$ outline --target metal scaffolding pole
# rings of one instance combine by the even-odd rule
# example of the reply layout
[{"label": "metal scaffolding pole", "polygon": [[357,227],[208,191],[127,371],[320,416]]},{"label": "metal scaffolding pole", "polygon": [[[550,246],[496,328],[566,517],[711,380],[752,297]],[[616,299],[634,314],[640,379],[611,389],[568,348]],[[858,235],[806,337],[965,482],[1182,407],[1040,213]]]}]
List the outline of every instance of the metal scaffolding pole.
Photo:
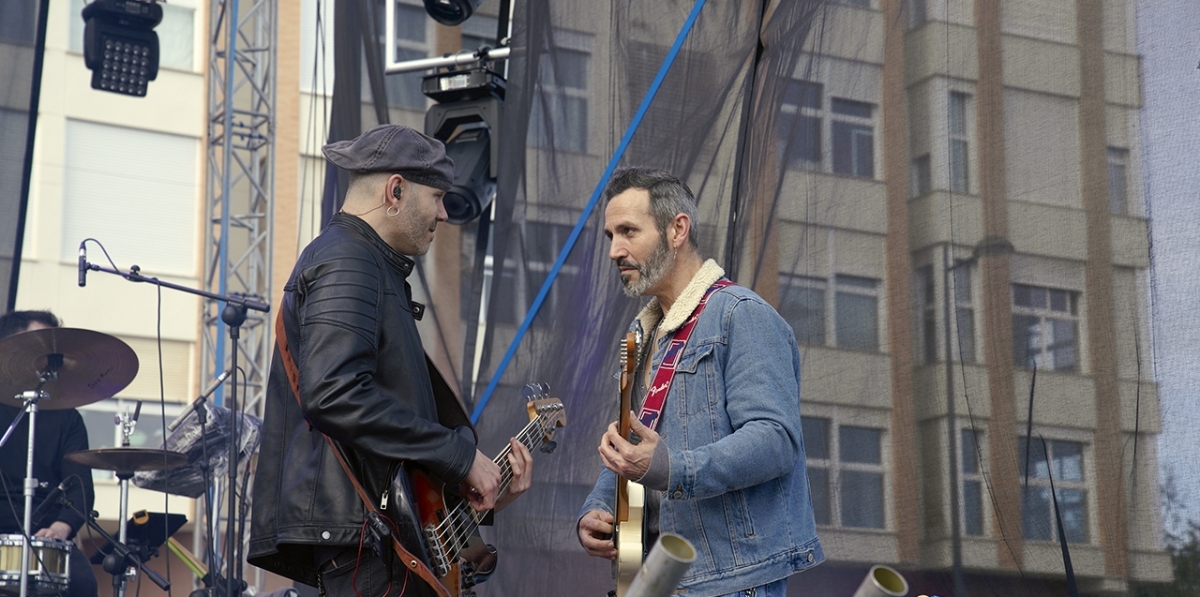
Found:
[{"label": "metal scaffolding pole", "polygon": [[[271,257],[274,172],[276,86],[275,81],[277,0],[211,0],[208,77],[207,170],[204,290],[221,295],[246,295],[271,305]],[[227,384],[214,395],[214,404],[239,407],[243,411],[261,417],[273,339],[270,315],[251,311],[240,329],[240,339],[235,346],[229,338],[229,327],[222,320],[223,303],[207,299],[203,305],[201,387],[213,381],[230,366],[232,351],[237,349],[236,400],[225,401],[232,388]],[[226,552],[213,547],[222,545],[221,533],[241,538],[236,512],[221,509],[220,491],[213,490],[214,520],[208,537],[197,539],[207,543],[206,554],[225,554],[225,566],[210,561],[210,569],[221,570],[225,578],[241,579],[241,541]],[[247,491],[239,491],[243,503],[238,509],[248,511]],[[227,483],[216,483],[228,492]]]}]

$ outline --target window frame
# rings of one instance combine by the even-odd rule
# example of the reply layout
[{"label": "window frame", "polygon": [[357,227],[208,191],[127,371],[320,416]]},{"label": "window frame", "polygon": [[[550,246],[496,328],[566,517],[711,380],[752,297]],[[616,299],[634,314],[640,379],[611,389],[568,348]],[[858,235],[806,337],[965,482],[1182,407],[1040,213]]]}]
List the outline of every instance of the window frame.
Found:
[{"label": "window frame", "polygon": [[[883,352],[881,337],[883,329],[883,323],[880,311],[883,280],[876,278],[836,272],[831,279],[823,277],[781,271],[779,275],[781,306],[784,316],[797,335],[797,342],[801,344],[874,353]],[[845,310],[840,300],[843,296],[870,297],[873,301],[873,343],[871,348],[847,345],[843,340],[845,327],[839,325],[839,314]],[[793,289],[818,290],[822,292],[822,303],[820,343],[806,341],[807,335],[802,337],[796,328],[788,308],[784,302]],[[850,283],[851,279],[873,283],[871,288]]]},{"label": "window frame", "polygon": [[[988,500],[984,499],[984,493],[987,489],[987,480],[984,472],[986,468],[986,430],[959,424],[959,440],[956,446],[960,471],[958,489],[959,493],[960,527],[964,536],[975,537],[986,537],[990,535]],[[972,532],[967,512],[968,508],[967,484],[975,484],[978,488],[978,500],[979,532]],[[966,445],[969,437],[973,445],[973,453],[968,455]]]},{"label": "window frame", "polygon": [[[1083,439],[1067,437],[1056,433],[1044,438],[1048,452],[1047,456],[1055,470],[1053,477],[1053,485],[1058,497],[1060,509],[1064,504],[1063,492],[1078,492],[1080,496],[1079,502],[1082,518],[1080,529],[1083,538],[1071,537],[1071,529],[1066,529],[1068,535],[1067,542],[1082,545],[1091,545],[1096,534],[1093,530],[1094,494],[1090,486],[1090,479],[1095,476],[1090,469],[1091,444]],[[1028,475],[1028,487],[1025,483],[1026,451],[1030,442],[1023,429],[1018,432],[1017,443],[1019,472],[1022,484],[1021,507],[1022,535],[1026,541],[1058,542],[1059,538],[1053,502],[1049,494],[1051,479],[1033,474]],[[1031,498],[1030,491],[1035,489],[1044,492],[1047,520],[1043,521],[1049,537],[1030,537],[1027,504]],[[1068,444],[1078,446],[1079,464],[1079,479],[1064,478],[1055,455],[1056,446],[1064,446]],[[1069,524],[1070,512],[1064,512],[1064,528]],[[1035,428],[1034,441],[1040,445],[1042,438]],[[1029,465],[1044,465],[1044,461],[1036,462],[1031,455]]]},{"label": "window frame", "polygon": [[[1032,369],[1030,361],[1021,359],[1021,352],[1030,350],[1028,341],[1021,342],[1032,334],[1018,334],[1018,318],[1037,318],[1038,328],[1037,335],[1040,339],[1038,351],[1029,355],[1038,369],[1071,373],[1079,373],[1083,372],[1081,337],[1083,318],[1079,308],[1083,298],[1081,291],[1062,288],[1015,282],[1010,282],[1010,296],[1012,312],[1013,344],[1014,350],[1013,357],[1016,368]],[[1048,321],[1068,321],[1071,325],[1071,344],[1069,353],[1072,357],[1069,366],[1059,366],[1057,362],[1052,362],[1050,367],[1044,366],[1047,360],[1057,361],[1058,347],[1062,343],[1054,340],[1053,326],[1049,327],[1051,333],[1046,333]],[[1018,293],[1022,288],[1045,292],[1045,308],[1018,304]],[[1066,304],[1066,311],[1053,308],[1054,293],[1063,293]]]},{"label": "window frame", "polygon": [[[826,458],[813,458],[811,448],[812,438],[805,436],[806,458],[806,468],[812,486],[813,470],[823,470],[828,484],[823,489],[829,509],[827,522],[820,522],[824,512],[813,511],[819,525],[865,531],[889,531],[892,518],[889,508],[889,491],[890,434],[886,424],[874,425],[872,421],[862,424],[858,417],[846,416],[843,409],[833,407],[824,412],[802,416],[802,420],[823,422],[825,426],[825,437],[827,442],[823,447]],[[843,472],[848,472],[878,475],[880,490],[878,497],[880,526],[846,526],[842,498]],[[877,463],[845,461],[842,451],[842,432],[843,428],[870,430],[878,433],[878,451],[879,459]],[[842,419],[860,424],[851,425],[841,422]]]},{"label": "window frame", "polygon": [[[825,83],[809,79],[791,78],[784,85],[799,85],[810,89],[800,91],[797,103],[781,102],[779,108],[781,117],[776,132],[779,138],[781,160],[787,168],[818,171],[834,175],[877,181],[877,148],[879,103],[830,94]],[[804,137],[795,134],[809,127],[803,123],[817,120],[816,161],[808,158],[810,146],[803,147],[801,152],[793,151],[793,142]],[[843,142],[849,142],[850,169],[846,170],[838,164]],[[869,110],[869,116],[852,113],[855,108]],[[865,156],[867,172],[861,171],[860,156]],[[862,138],[869,145],[864,152],[858,144]],[[843,140],[844,135],[834,135],[844,130],[849,134],[848,141]],[[805,101],[815,93],[817,102]]]},{"label": "window frame", "polygon": [[[582,79],[585,87],[577,87],[561,83],[556,73],[551,81],[546,81],[539,72],[537,88],[531,101],[527,143],[534,147],[549,147],[547,132],[543,127],[544,111],[550,110],[551,130],[554,134],[554,149],[586,154],[589,147],[588,113],[590,108],[590,93],[586,84],[592,79],[588,76],[593,67],[592,34],[584,32],[555,28],[553,52],[580,54],[583,58],[585,75]],[[582,103],[583,115],[579,118],[566,118],[566,103],[572,101]],[[572,121],[574,125],[582,128],[572,134],[571,129],[557,125]],[[543,54],[539,60],[539,69],[543,68],[548,54]]]},{"label": "window frame", "polygon": [[[917,355],[924,364],[944,363],[946,354],[945,339],[945,311],[943,303],[947,297],[946,278],[943,271],[942,259],[931,257],[930,261],[915,267],[913,271],[916,308]],[[979,353],[979,318],[980,309],[976,302],[977,263],[969,259],[954,259],[954,265],[949,275],[952,318],[950,322],[951,362],[966,364],[983,363]],[[969,322],[969,347],[964,349],[964,322]]]},{"label": "window frame", "polygon": [[[1110,146],[1107,149],[1107,170],[1109,209],[1109,213],[1113,215],[1130,215],[1130,187],[1129,182],[1130,160],[1130,151],[1126,148]],[[1119,185],[1113,178],[1119,172],[1120,178]],[[1119,193],[1115,192],[1119,187]]]},{"label": "window frame", "polygon": [[952,89],[947,93],[947,188],[951,193],[970,194],[972,186],[971,167],[971,131],[972,95],[966,92]]}]

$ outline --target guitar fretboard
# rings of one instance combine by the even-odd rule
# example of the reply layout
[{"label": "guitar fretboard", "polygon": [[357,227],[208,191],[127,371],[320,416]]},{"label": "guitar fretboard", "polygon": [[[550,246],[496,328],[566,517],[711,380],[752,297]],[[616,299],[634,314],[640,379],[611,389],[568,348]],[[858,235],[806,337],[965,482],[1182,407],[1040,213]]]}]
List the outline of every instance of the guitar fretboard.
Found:
[{"label": "guitar fretboard", "polygon": [[[490,511],[477,511],[465,500],[460,500],[449,511],[439,524],[425,529],[426,536],[432,547],[443,554],[449,562],[455,561],[464,549],[480,523]],[[532,420],[516,435],[516,439],[524,446],[532,451],[551,436],[554,431],[555,422],[563,408],[560,402],[538,408],[538,416]],[[508,443],[493,460],[501,470],[501,481],[498,493],[503,493],[512,482],[513,472],[508,458],[513,448]]]}]

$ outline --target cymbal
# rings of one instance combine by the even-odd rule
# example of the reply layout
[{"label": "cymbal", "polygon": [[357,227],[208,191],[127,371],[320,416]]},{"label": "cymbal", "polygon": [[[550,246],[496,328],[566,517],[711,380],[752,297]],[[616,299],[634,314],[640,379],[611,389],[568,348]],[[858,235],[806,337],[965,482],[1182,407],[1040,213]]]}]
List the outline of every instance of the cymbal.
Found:
[{"label": "cymbal", "polygon": [[90,330],[73,328],[44,328],[20,333],[0,339],[0,403],[21,407],[24,403],[14,396],[26,391],[34,390],[38,385],[40,372],[46,369],[52,355],[63,355],[57,379],[47,382],[43,389],[50,397],[39,401],[38,409],[51,410],[74,408],[111,397],[124,388],[134,379],[138,370],[138,358],[132,349],[124,342],[110,335]]},{"label": "cymbal", "polygon": [[125,448],[105,448],[67,453],[65,459],[90,468],[120,472],[132,472],[170,469],[187,464],[188,458],[186,454],[159,449]]}]

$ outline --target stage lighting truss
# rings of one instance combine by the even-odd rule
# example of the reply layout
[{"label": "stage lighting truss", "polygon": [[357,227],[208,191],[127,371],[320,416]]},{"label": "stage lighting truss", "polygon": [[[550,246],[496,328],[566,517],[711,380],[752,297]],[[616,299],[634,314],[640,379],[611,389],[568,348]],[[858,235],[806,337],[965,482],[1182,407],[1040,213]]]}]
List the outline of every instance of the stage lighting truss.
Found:
[{"label": "stage lighting truss", "polygon": [[499,130],[505,87],[504,79],[492,71],[480,67],[467,70],[439,72],[425,77],[422,86],[423,93],[439,103],[427,110],[425,118],[425,133],[445,142],[447,153],[455,163],[454,182],[443,200],[450,224],[465,224],[479,217],[489,206],[495,193],[498,168],[496,157],[499,153]]},{"label": "stage lighting truss", "polygon": [[83,8],[82,16],[85,21],[84,57],[86,66],[92,71],[91,88],[138,97],[146,96],[148,83],[157,77],[159,58],[158,36],[152,29],[162,21],[162,8],[155,1],[129,0],[96,0]]}]

